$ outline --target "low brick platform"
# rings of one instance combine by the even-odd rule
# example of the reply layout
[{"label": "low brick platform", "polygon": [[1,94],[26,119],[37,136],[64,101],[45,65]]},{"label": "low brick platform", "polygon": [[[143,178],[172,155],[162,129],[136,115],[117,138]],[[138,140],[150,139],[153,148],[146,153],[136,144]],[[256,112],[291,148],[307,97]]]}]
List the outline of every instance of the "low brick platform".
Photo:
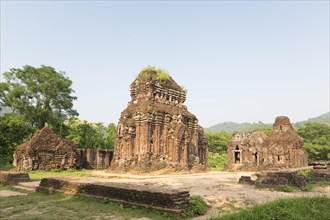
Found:
[{"label": "low brick platform", "polygon": [[178,215],[187,210],[190,206],[190,195],[188,191],[170,190],[162,190],[150,187],[144,186],[143,187],[130,184],[107,183],[101,184],[91,184],[72,182],[64,179],[48,178],[43,178],[37,190],[38,191],[51,193],[52,192],[60,192],[71,195],[79,195],[88,197],[94,199],[107,200],[120,203],[126,206],[133,206],[153,209],[158,211],[167,212]]},{"label": "low brick platform", "polygon": [[290,181],[294,172],[268,172],[270,173],[255,174],[257,175],[257,179],[255,182],[256,186],[282,186],[287,185]]},{"label": "low brick platform", "polygon": [[0,184],[7,185],[18,185],[19,182],[26,182],[30,181],[29,175],[26,173],[21,173],[9,172],[5,172],[1,171],[0,174]]}]

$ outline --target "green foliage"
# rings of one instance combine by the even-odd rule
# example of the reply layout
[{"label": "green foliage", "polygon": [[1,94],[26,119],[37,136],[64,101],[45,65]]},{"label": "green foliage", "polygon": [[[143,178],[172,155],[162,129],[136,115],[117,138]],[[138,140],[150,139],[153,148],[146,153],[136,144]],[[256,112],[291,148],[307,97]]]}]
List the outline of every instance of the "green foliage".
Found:
[{"label": "green foliage", "polygon": [[257,123],[244,123],[226,122],[220,123],[215,125],[205,129],[207,130],[205,131],[212,132],[227,132],[232,133],[237,131],[242,132],[246,132],[258,130],[265,130],[267,133],[272,126],[271,124],[267,124],[260,121]]},{"label": "green foliage", "polygon": [[286,185],[282,186],[275,187],[272,189],[276,191],[287,192],[291,192],[295,191],[296,187],[292,185]]},{"label": "green foliage", "polygon": [[231,139],[231,134],[226,132],[206,132],[205,135],[208,140],[209,146],[208,148],[209,152],[218,153],[226,153],[228,144]]},{"label": "green foliage", "polygon": [[65,137],[73,141],[78,147],[85,148],[100,148],[104,147],[105,143],[104,138],[106,132],[106,128],[100,123],[90,123],[86,121],[82,121],[77,118],[73,117],[68,120],[67,126],[69,127],[69,131],[67,136]]},{"label": "green foliage", "polygon": [[83,148],[93,148],[112,149],[114,148],[116,131],[116,126],[112,123],[109,124],[107,128],[101,123],[93,123],[86,121],[79,120],[78,118],[73,117],[69,119],[67,124],[68,128],[68,134],[66,137],[74,142],[78,147]]},{"label": "green foliage", "polygon": [[309,191],[307,192],[312,191],[313,187],[314,189],[314,184],[307,184],[300,187],[301,192],[302,191]]},{"label": "green foliage", "polygon": [[166,70],[158,68],[154,67],[156,66],[151,66],[149,65],[140,72],[139,76],[146,76],[145,73],[150,72],[156,72],[157,74],[156,80],[164,82],[169,82],[171,78],[169,74]]},{"label": "green foliage", "polygon": [[105,145],[110,149],[114,149],[115,142],[116,136],[116,125],[114,123],[110,123],[107,127],[107,134],[105,142]]},{"label": "green foliage", "polygon": [[208,160],[209,166],[210,166],[212,170],[224,170],[224,169],[227,164],[228,159],[227,157],[227,153],[221,153],[223,154],[208,152]]},{"label": "green foliage", "polygon": [[64,171],[56,169],[53,169],[49,171],[40,170],[30,171],[29,170],[28,174],[31,180],[40,180],[44,178],[63,177],[82,177],[90,175],[90,173],[93,171],[82,169],[84,170],[69,169]]},{"label": "green foliage", "polygon": [[325,160],[329,159],[328,155],[330,151],[330,126],[329,126],[325,124],[318,123],[312,122],[314,123],[307,123],[303,126],[298,128],[297,132],[299,136],[303,138],[304,142],[304,147],[308,153],[309,155],[309,162],[311,162],[317,160]]},{"label": "green foliage", "polygon": [[330,213],[330,198],[323,196],[324,197],[310,197],[292,198],[280,199],[269,203],[238,211],[238,212],[230,214],[220,217],[211,218],[211,220],[253,220],[257,219],[270,220],[280,220],[284,219],[289,220],[294,220],[298,219],[303,220],[320,220],[329,219]]},{"label": "green foliage", "polygon": [[295,123],[294,126],[295,127],[299,128],[300,127],[306,124],[307,123],[319,123],[323,124],[330,125],[330,112],[328,112],[326,113],[314,118],[309,118],[308,120]]},{"label": "green foliage", "polygon": [[192,204],[191,208],[182,214],[182,217],[188,218],[186,217],[192,217],[196,216],[203,215],[207,212],[208,208],[207,204],[205,202],[201,196],[192,196],[191,199]]},{"label": "green foliage", "polygon": [[8,113],[0,117],[0,168],[8,167],[7,166],[12,163],[12,156],[17,146],[24,142],[29,137],[34,133],[35,129],[26,122],[22,116],[16,116],[12,113]]},{"label": "green foliage", "polygon": [[298,175],[306,177],[311,177],[312,175],[312,171],[309,169],[302,169],[304,170],[299,170],[297,173]]},{"label": "green foliage", "polygon": [[0,105],[2,106],[9,107],[15,115],[23,116],[30,125],[39,129],[43,127],[47,124],[51,126],[55,130],[59,130],[61,125],[68,116],[74,116],[79,114],[73,108],[73,101],[77,98],[71,94],[75,91],[72,88],[72,81],[62,72],[57,72],[53,67],[47,66],[42,66],[38,68],[30,66],[24,66],[23,69],[13,68],[3,74],[5,82],[0,83]]}]

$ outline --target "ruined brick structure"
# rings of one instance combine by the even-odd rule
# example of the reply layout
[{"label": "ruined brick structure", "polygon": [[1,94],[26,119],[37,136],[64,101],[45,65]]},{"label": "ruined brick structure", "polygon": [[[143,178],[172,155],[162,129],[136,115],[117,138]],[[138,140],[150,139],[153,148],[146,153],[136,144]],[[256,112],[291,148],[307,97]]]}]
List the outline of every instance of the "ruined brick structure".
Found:
[{"label": "ruined brick structure", "polygon": [[106,169],[110,166],[113,155],[113,150],[97,149],[93,148],[81,149],[77,149],[72,141],[63,138],[56,134],[49,128],[43,128],[37,132],[29,141],[19,146],[14,153],[13,158],[13,164],[17,170],[25,170],[23,171],[38,170],[63,169],[75,168],[96,169]]},{"label": "ruined brick structure", "polygon": [[203,127],[199,126],[196,116],[189,112],[184,104],[186,97],[186,91],[180,86],[170,77],[166,80],[159,79],[157,71],[142,71],[130,86],[131,96],[131,100],[126,108],[121,114],[117,128],[116,141],[114,153],[114,160],[111,166],[111,170],[121,171],[136,170],[140,172],[147,172],[169,167],[180,169],[198,167],[202,168],[207,166],[207,159],[208,143],[204,135]]},{"label": "ruined brick structure", "polygon": [[77,167],[77,152],[75,147],[72,141],[64,139],[58,135],[53,132],[50,128],[46,127],[36,132],[34,136],[27,142],[19,146],[14,153],[13,158],[14,159],[13,164],[17,170],[23,170],[25,171],[36,170],[65,169]]},{"label": "ruined brick structure", "polygon": [[88,148],[86,149],[77,149],[78,153],[78,160],[81,168],[90,169],[106,169],[111,166],[111,161],[113,157],[113,150],[99,149],[92,148]]},{"label": "ruined brick structure", "polygon": [[272,133],[268,136],[264,133],[260,131],[256,131],[252,133],[235,133],[232,140],[228,146],[228,169],[239,170],[266,170],[273,169],[294,168],[307,166],[307,160],[308,154],[303,147],[303,143],[300,137],[295,132],[288,117],[284,116],[280,116],[276,118],[273,128]]}]

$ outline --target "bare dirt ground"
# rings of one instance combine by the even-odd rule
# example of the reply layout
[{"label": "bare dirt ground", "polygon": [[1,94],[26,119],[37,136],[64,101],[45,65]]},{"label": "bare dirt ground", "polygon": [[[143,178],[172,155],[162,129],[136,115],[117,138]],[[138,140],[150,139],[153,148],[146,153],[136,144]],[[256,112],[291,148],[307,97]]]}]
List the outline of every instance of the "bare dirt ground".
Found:
[{"label": "bare dirt ground", "polygon": [[[254,172],[232,172],[212,171],[204,173],[185,173],[158,175],[137,175],[127,174],[107,173],[104,171],[93,171],[89,177],[66,178],[76,182],[93,183],[128,183],[141,185],[152,186],[161,189],[171,189],[188,190],[191,195],[201,195],[211,208],[206,215],[194,218],[194,220],[201,220],[208,219],[213,216],[219,216],[237,209],[249,207],[274,200],[280,198],[325,195],[330,197],[330,185],[315,188],[310,192],[294,191],[296,192],[285,192],[273,191],[266,189],[258,189],[253,186],[238,184],[238,181],[241,176],[250,176],[254,177]],[[0,196],[21,195],[25,195],[22,193],[6,190],[0,190]],[[26,183],[25,187],[33,188],[38,186],[39,181]]]},{"label": "bare dirt ground", "polygon": [[0,197],[16,196],[26,195],[28,194],[23,193],[10,190],[0,190]]},{"label": "bare dirt ground", "polygon": [[297,192],[285,192],[273,191],[266,189],[256,189],[254,186],[238,184],[238,181],[241,176],[254,176],[254,172],[230,172],[214,171],[205,173],[183,174],[151,175],[136,175],[124,174],[106,173],[103,171],[92,171],[92,177],[74,178],[74,181],[94,183],[108,182],[123,183],[131,183],[152,186],[162,189],[177,189],[190,191],[191,195],[201,195],[207,203],[212,207],[206,215],[194,219],[206,219],[212,216],[217,216],[240,208],[244,208],[271,201],[279,198],[290,197],[312,196],[323,195],[330,196],[330,185],[315,188],[313,191],[309,192],[295,191]]}]

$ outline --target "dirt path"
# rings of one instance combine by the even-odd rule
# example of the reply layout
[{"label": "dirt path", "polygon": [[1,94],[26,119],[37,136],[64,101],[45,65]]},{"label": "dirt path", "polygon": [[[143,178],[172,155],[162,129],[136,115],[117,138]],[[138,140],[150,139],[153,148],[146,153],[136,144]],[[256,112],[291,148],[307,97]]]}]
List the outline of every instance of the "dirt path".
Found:
[{"label": "dirt path", "polygon": [[26,193],[16,192],[18,191],[6,190],[0,190],[0,197],[16,196],[27,195]]}]

